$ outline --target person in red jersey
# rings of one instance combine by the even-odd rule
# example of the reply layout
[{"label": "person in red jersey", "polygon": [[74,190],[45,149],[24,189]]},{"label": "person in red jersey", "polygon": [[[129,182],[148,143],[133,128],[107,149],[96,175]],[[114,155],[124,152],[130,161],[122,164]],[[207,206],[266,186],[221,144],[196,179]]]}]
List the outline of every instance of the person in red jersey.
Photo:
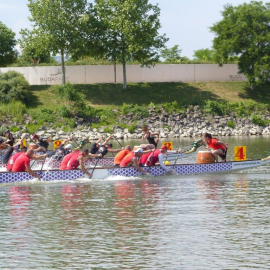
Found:
[{"label": "person in red jersey", "polygon": [[87,171],[84,166],[84,163],[88,158],[93,157],[101,157],[101,155],[99,154],[89,154],[89,150],[87,149],[86,149],[81,152],[82,151],[76,151],[66,156],[65,157],[61,163],[60,168],[60,170],[71,170],[79,168],[81,170],[87,175],[91,178],[92,176],[92,174]]},{"label": "person in red jersey", "polygon": [[40,179],[40,176],[32,171],[32,170],[30,166],[30,160],[33,159],[37,160],[47,156],[47,154],[36,156],[34,158],[34,151],[33,149],[29,149],[25,152],[27,153],[22,153],[16,160],[13,165],[12,170],[12,172],[27,172],[33,176],[39,179]]},{"label": "person in red jersey", "polygon": [[24,153],[28,150],[27,149],[26,147],[22,147],[21,149],[20,147],[20,151],[12,155],[9,159],[7,165],[7,171],[10,171],[11,173],[13,165],[18,157],[23,153]]},{"label": "person in red jersey", "polygon": [[143,173],[149,174],[147,173],[150,173],[142,169],[139,165],[139,160],[142,156],[144,152],[142,148],[139,148],[135,150],[130,152],[130,153],[126,155],[120,164],[120,167],[126,167],[133,166],[139,171]]},{"label": "person in red jersey", "polygon": [[218,162],[218,156],[220,156],[223,161],[226,161],[227,147],[228,149],[227,144],[222,143],[224,142],[219,141],[215,138],[213,138],[211,134],[206,132],[204,133],[203,134],[203,139],[206,143],[207,145],[206,149],[210,148],[212,149],[211,151],[213,155],[216,162]]}]

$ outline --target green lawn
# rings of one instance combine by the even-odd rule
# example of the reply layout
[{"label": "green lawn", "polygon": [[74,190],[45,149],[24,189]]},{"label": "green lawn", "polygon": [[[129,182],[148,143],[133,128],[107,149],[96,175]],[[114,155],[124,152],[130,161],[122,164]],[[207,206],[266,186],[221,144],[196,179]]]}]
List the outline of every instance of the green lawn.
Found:
[{"label": "green lawn", "polygon": [[[232,102],[236,101],[240,101],[244,102],[251,99],[257,102],[266,103],[270,104],[270,87],[265,86],[255,90],[250,90],[246,82],[198,82],[196,83],[149,83],[129,84],[127,90],[123,89],[121,84],[104,84],[82,85],[76,85],[76,87],[82,89],[86,96],[86,101],[93,106],[104,106],[113,105],[120,106],[124,103],[132,103],[140,105],[146,105],[150,103],[161,104],[167,102],[177,101],[180,105],[201,104],[206,100],[220,100]],[[27,104],[29,108],[45,107],[46,108],[55,108],[59,103],[52,90],[54,86],[31,86],[29,95],[31,101]]]}]

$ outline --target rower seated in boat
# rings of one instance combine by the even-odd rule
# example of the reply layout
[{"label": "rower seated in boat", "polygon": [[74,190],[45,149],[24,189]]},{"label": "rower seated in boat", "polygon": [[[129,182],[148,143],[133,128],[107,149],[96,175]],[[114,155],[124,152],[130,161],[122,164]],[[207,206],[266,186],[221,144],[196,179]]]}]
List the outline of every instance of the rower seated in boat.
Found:
[{"label": "rower seated in boat", "polygon": [[218,156],[220,156],[222,160],[222,161],[226,161],[227,148],[228,148],[227,144],[222,143],[224,142],[219,141],[215,138],[213,138],[211,134],[206,132],[204,133],[203,134],[203,139],[206,143],[207,145],[206,149],[207,149],[211,148],[212,150],[211,151],[214,157],[216,163],[217,161],[218,163]]},{"label": "rower seated in boat", "polygon": [[167,155],[168,148],[166,145],[162,145],[160,149],[156,149],[151,153],[150,154],[147,159],[145,163],[145,166],[153,166],[159,163],[161,167],[162,168],[164,169],[166,173],[173,173],[174,171],[174,170],[168,167],[164,164],[164,156]]},{"label": "rower seated in boat", "polygon": [[84,166],[84,162],[88,160],[88,158],[93,157],[99,157],[102,155],[96,154],[90,154],[88,149],[86,149],[82,151],[78,150],[69,154],[65,156],[61,163],[60,168],[60,170],[71,170],[79,168],[82,171],[91,178],[92,176],[92,174],[87,171]]},{"label": "rower seated in boat", "polygon": [[139,164],[139,160],[142,156],[144,152],[142,148],[138,148],[138,149],[132,151],[124,157],[124,158],[120,164],[120,167],[128,167],[133,166],[139,171],[143,173],[149,174],[147,173],[150,173],[140,167]]},{"label": "rower seated in boat", "polygon": [[7,167],[7,171],[11,172],[13,167],[13,165],[17,159],[22,153],[26,153],[27,149],[27,148],[23,146],[23,147],[20,148],[19,151],[12,155],[11,156],[8,161],[7,164],[6,169]]},{"label": "rower seated in boat", "polygon": [[131,147],[132,146],[129,145],[125,146],[124,150],[123,148],[115,157],[114,160],[114,167],[120,167],[120,163],[121,163],[125,156],[131,152]]},{"label": "rower seated in boat", "polygon": [[36,134],[34,134],[32,138],[35,143],[35,144],[39,147],[33,150],[36,152],[46,152],[48,150],[49,144],[50,139],[48,138],[41,138]]},{"label": "rower seated in boat", "polygon": [[18,157],[14,163],[12,168],[12,172],[27,172],[33,176],[39,179],[40,179],[40,176],[32,171],[31,167],[30,166],[30,160],[32,159],[37,160],[47,156],[47,154],[42,155],[38,155],[34,156],[34,151],[33,149],[29,149],[24,153],[23,153]]}]

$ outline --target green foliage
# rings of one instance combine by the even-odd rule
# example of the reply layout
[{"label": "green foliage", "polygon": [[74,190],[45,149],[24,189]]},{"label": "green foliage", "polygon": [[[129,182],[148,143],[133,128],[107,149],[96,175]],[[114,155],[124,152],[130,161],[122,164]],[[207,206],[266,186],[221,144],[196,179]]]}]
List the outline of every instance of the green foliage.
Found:
[{"label": "green foliage", "polygon": [[129,133],[134,133],[134,132],[137,127],[137,123],[134,123],[130,125],[129,124],[128,129]]},{"label": "green foliage", "polygon": [[18,101],[12,101],[12,102],[5,104],[0,104],[0,118],[3,119],[8,116],[11,116],[13,120],[14,120],[18,121],[22,119],[23,114],[26,113],[27,109],[25,105],[22,102]]},{"label": "green foliage", "polygon": [[216,59],[220,64],[227,63],[230,57],[239,57],[238,62],[239,72],[245,74],[253,90],[256,85],[270,81],[270,45],[269,41],[270,37],[270,31],[269,27],[270,21],[270,4],[257,1],[251,1],[249,4],[245,3],[241,5],[234,7],[231,5],[227,4],[222,14],[224,18],[210,28],[217,35],[213,42],[213,47],[216,51]]},{"label": "green foliage", "polygon": [[22,74],[14,71],[8,71],[8,72],[1,74],[0,75],[0,97],[1,95],[0,103],[8,103],[14,100],[16,100],[25,101],[27,96],[27,92],[29,89],[29,84],[23,76]]},{"label": "green foliage", "polygon": [[113,133],[113,129],[112,128],[107,126],[107,127],[104,128],[104,132],[107,133],[112,134]]},{"label": "green foliage", "polygon": [[265,126],[268,122],[267,120],[263,120],[263,118],[259,115],[257,115],[253,113],[252,115],[251,113],[251,119],[252,123],[253,123],[260,126]]},{"label": "green foliage", "polygon": [[54,111],[49,109],[46,109],[42,108],[44,109],[39,109],[31,111],[30,114],[33,119],[36,119],[39,124],[44,124],[42,123],[47,122],[54,123],[55,121],[57,116]]},{"label": "green foliage", "polygon": [[[20,43],[22,49],[29,48],[36,48],[36,53],[41,54],[49,51],[53,53],[53,55],[60,54],[63,61],[64,61],[64,55],[69,55],[84,46],[82,40],[85,35],[82,33],[88,19],[87,10],[89,6],[86,0],[75,0],[71,1],[53,0],[49,0],[45,1],[41,0],[29,0],[28,8],[31,14],[30,21],[33,22],[34,28],[30,30],[26,29],[22,29],[20,33],[22,37]],[[65,75],[64,62],[62,68],[64,82],[65,84]]]},{"label": "green foliage", "polygon": [[235,126],[235,125],[234,121],[228,121],[227,125],[229,126],[227,127],[234,128]]},{"label": "green foliage", "polygon": [[194,51],[194,54],[195,60],[204,61],[214,61],[213,58],[213,50],[207,48],[205,49],[201,49]]},{"label": "green foliage", "polygon": [[0,21],[0,66],[3,67],[7,66],[7,65],[11,64],[16,60],[17,56],[17,51],[15,50],[16,42],[15,37],[15,33]]},{"label": "green foliage", "polygon": [[220,116],[225,115],[227,114],[228,110],[228,103],[226,102],[217,101],[207,100],[204,107],[205,112],[212,114],[215,114]]},{"label": "green foliage", "polygon": [[70,110],[65,106],[63,105],[64,106],[60,106],[57,110],[57,111],[59,115],[59,116],[66,117],[71,117],[71,115],[72,115]]},{"label": "green foliage", "polygon": [[67,83],[63,85],[58,85],[54,87],[54,93],[58,96],[59,100],[67,109],[76,113],[76,112],[84,110],[86,107],[85,101],[85,97],[81,89],[76,89],[74,85],[70,83]]},{"label": "green foliage", "polygon": [[177,102],[178,101],[172,101],[174,102],[167,102],[163,104],[162,105],[163,109],[170,114],[174,113],[172,112],[177,112],[181,109],[180,108]]},{"label": "green foliage", "polygon": [[128,113],[132,113],[137,115],[138,116],[147,117],[149,115],[148,110],[146,106],[139,106],[136,104],[129,104],[123,103],[122,110],[121,110],[123,115],[127,115]]},{"label": "green foliage", "polygon": [[181,55],[182,50],[180,48],[179,50],[179,45],[176,45],[171,48],[168,48],[166,47],[162,50],[161,57],[164,58],[165,62],[170,63],[180,63],[182,58]]},{"label": "green foliage", "polygon": [[101,22],[102,26],[99,32],[99,54],[106,59],[108,59],[113,62],[118,62],[123,64],[123,87],[125,90],[127,86],[126,75],[126,63],[130,61],[138,61],[143,66],[151,66],[160,60],[158,51],[163,48],[165,43],[168,40],[165,35],[159,36],[159,30],[161,26],[159,19],[160,11],[159,6],[150,4],[147,0],[126,0],[122,1],[114,0],[109,0],[105,1],[101,0],[96,0],[95,8],[97,15]]}]

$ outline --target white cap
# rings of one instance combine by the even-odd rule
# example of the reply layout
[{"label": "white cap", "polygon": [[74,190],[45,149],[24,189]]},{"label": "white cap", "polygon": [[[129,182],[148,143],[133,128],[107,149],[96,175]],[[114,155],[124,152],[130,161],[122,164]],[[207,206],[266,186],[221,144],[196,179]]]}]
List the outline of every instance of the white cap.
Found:
[{"label": "white cap", "polygon": [[71,144],[68,144],[63,148],[68,149],[72,149],[73,148]]},{"label": "white cap", "polygon": [[134,153],[143,153],[143,149],[141,148],[137,148],[139,149],[134,150]]}]

